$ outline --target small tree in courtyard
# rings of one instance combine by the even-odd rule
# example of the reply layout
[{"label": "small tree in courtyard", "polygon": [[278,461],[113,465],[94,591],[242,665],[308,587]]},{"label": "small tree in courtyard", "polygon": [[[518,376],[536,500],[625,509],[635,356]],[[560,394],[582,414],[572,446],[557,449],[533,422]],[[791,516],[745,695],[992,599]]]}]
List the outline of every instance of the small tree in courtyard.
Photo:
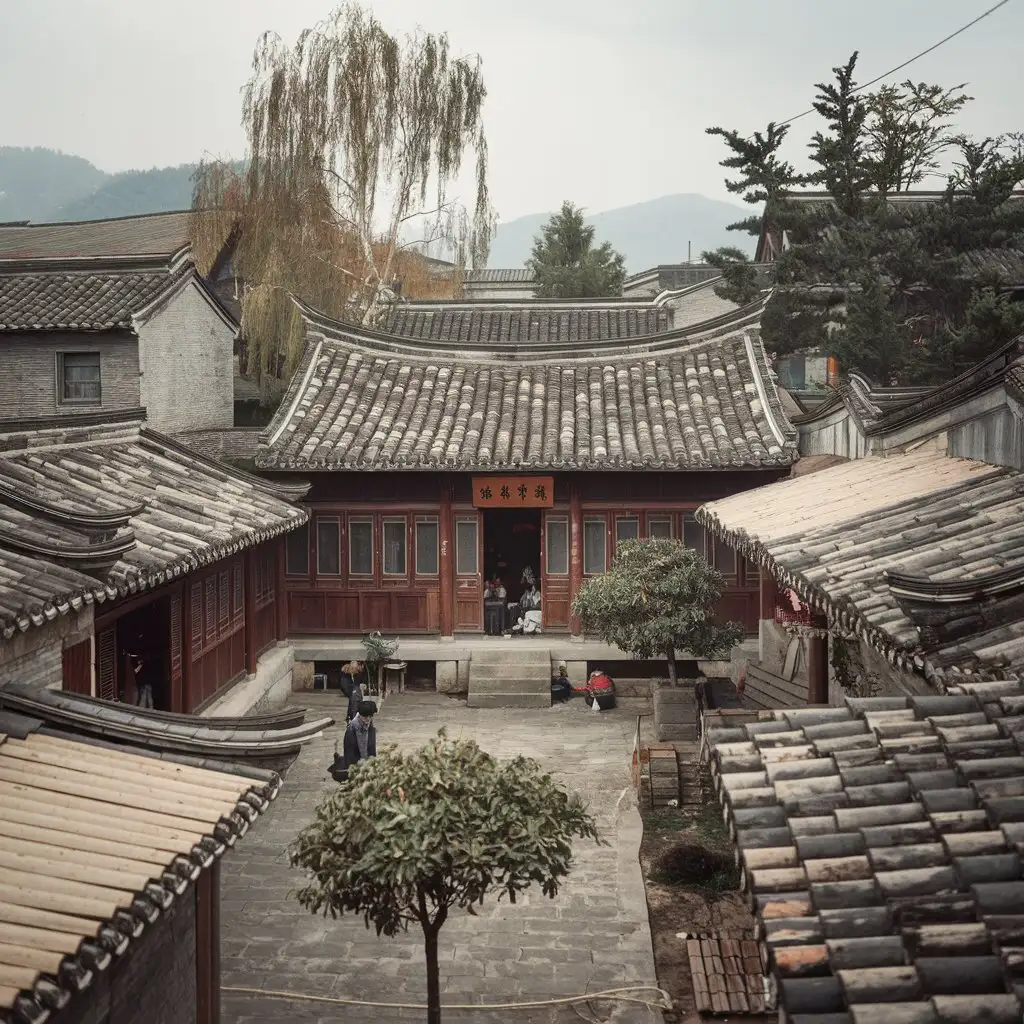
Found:
[{"label": "small tree in courtyard", "polygon": [[712,659],[724,658],[745,633],[740,623],[718,624],[713,617],[724,588],[724,578],[699,555],[673,540],[653,539],[621,543],[609,572],[586,581],[573,606],[585,630],[639,658],[665,657],[671,686],[677,683],[675,652],[684,649],[699,658]]},{"label": "small tree in courtyard", "polygon": [[335,917],[357,913],[380,934],[393,936],[415,922],[423,929],[426,956],[429,1024],[441,1021],[438,935],[452,909],[465,909],[472,915],[488,894],[507,895],[510,902],[535,882],[546,896],[553,899],[572,864],[572,840],[577,837],[599,840],[595,821],[577,796],[568,794],[534,761],[520,756],[501,763],[470,740],[448,741],[442,729],[437,738],[409,755],[391,748],[353,768],[348,785],[321,801],[313,822],[300,833],[290,852],[292,863],[307,870],[309,881],[297,894],[300,904],[312,912]]}]

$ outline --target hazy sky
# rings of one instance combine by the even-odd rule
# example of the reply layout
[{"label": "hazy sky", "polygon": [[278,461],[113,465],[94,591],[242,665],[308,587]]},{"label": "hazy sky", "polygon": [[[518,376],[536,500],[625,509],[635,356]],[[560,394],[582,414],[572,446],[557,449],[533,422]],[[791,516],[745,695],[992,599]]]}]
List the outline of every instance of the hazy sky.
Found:
[{"label": "hazy sky", "polygon": [[[567,197],[595,212],[671,193],[696,192],[722,198],[721,143],[703,133],[713,123],[750,131],[808,108],[814,86],[855,49],[861,50],[859,79],[864,82],[927,47],[989,7],[995,0],[519,0],[375,0],[371,6],[390,30],[448,31],[455,52],[481,54],[489,94],[486,105],[493,201],[503,220],[554,207]],[[0,0],[0,144],[51,147],[80,155],[108,171],[191,162],[206,154],[241,155],[246,144],[240,124],[240,89],[248,76],[254,43],[262,31],[272,29],[289,41],[332,10],[327,0]],[[961,118],[963,129],[977,136],[1024,128],[1020,112],[1024,0],[1013,0],[993,15],[898,76],[950,84],[967,82],[975,99]],[[792,129],[797,157],[815,119],[806,117]]]}]

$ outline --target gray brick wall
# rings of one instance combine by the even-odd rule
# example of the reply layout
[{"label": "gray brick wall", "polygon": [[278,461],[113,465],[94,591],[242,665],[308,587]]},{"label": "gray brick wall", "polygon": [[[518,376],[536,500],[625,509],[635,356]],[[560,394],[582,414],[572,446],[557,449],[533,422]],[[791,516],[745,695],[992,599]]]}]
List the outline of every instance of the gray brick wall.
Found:
[{"label": "gray brick wall", "polygon": [[62,650],[91,636],[93,632],[93,608],[89,606],[78,613],[59,617],[39,627],[32,627],[24,633],[17,633],[8,641],[0,641],[0,687],[9,683],[37,687],[59,687],[62,682]]},{"label": "gray brick wall", "polygon": [[142,404],[146,407],[149,426],[166,433],[175,433],[186,430],[225,428],[233,426],[233,357],[234,329],[226,324],[195,286],[189,286],[158,311],[150,320],[139,326],[139,346],[142,376]]},{"label": "gray brick wall", "polygon": [[197,1016],[196,969],[196,921],[194,887],[181,897],[131,944],[124,956],[105,971],[96,975],[92,986],[72,1001],[54,1020],[54,1024],[194,1024]]},{"label": "gray brick wall", "polygon": [[[139,354],[136,338],[129,332],[98,334],[66,332],[35,335],[5,335],[0,338],[0,405],[4,418],[41,417],[92,411],[137,408],[140,404]],[[58,352],[100,352],[102,404],[97,406],[63,405],[57,401],[57,356]]]}]

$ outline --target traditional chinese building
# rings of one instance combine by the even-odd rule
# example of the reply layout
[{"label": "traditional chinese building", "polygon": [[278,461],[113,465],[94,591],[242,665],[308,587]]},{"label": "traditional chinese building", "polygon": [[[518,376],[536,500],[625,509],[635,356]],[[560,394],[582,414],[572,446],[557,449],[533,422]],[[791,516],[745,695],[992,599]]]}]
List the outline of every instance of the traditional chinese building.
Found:
[{"label": "traditional chinese building", "polygon": [[545,632],[579,633],[570,607],[585,578],[606,571],[620,543],[633,538],[674,537],[699,550],[725,574],[729,585],[721,613],[757,629],[758,571],[724,544],[711,542],[693,516],[701,503],[786,476],[796,456],[796,438],[779,402],[758,336],[759,304],[695,327],[671,330],[642,304],[630,303],[629,310],[589,317],[570,313],[574,337],[564,341],[555,328],[512,310],[449,310],[447,331],[422,315],[383,334],[336,321],[303,306],[308,348],[276,416],[266,431],[256,465],[267,475],[298,474],[309,483],[310,524],[288,535],[282,613],[291,634],[359,634],[370,630],[444,636],[484,630],[484,581],[500,576],[514,599],[522,588],[523,569],[532,568],[540,585]]}]

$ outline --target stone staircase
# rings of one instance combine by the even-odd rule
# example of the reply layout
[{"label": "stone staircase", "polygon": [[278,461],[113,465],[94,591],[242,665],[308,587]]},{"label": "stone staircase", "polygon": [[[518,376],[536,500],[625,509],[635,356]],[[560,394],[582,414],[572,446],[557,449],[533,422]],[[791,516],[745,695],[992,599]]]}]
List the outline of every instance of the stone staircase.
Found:
[{"label": "stone staircase", "polygon": [[546,648],[537,648],[524,643],[522,647],[514,650],[474,651],[469,665],[468,707],[546,708],[551,706],[551,685],[552,671],[550,651]]}]

